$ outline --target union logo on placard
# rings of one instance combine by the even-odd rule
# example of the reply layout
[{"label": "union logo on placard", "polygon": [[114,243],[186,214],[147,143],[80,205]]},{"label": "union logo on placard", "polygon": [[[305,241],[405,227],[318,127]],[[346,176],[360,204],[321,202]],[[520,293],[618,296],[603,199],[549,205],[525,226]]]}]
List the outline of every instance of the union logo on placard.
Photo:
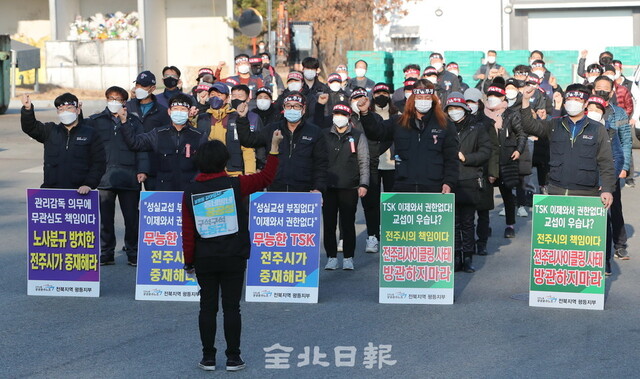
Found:
[{"label": "union logo on placard", "polygon": [[163,293],[163,291],[159,289],[154,289],[150,290],[146,290],[143,292],[144,296],[161,296]]}]

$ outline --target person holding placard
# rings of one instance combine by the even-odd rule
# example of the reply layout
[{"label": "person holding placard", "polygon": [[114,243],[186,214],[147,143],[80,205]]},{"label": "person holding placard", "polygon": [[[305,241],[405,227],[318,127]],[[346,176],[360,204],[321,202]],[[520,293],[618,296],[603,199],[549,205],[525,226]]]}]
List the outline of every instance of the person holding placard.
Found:
[{"label": "person holding placard", "polygon": [[[241,318],[240,311],[240,303],[247,261],[249,257],[251,244],[248,226],[248,215],[244,198],[250,194],[267,187],[274,179],[278,165],[279,145],[283,138],[281,131],[277,129],[273,134],[270,153],[264,168],[260,173],[231,177],[224,171],[229,157],[229,153],[224,143],[218,140],[211,140],[201,145],[196,155],[196,162],[199,172],[195,179],[186,189],[183,196],[182,216],[183,220],[182,231],[183,235],[184,267],[188,274],[195,274],[201,288],[200,298],[199,328],[202,345],[203,357],[198,366],[204,370],[211,371],[215,370],[216,360],[215,335],[219,298],[221,297],[224,316],[224,333],[227,346],[225,353],[227,357],[226,367],[227,371],[237,371],[246,367],[240,355]],[[239,111],[246,113],[247,105],[241,103]]]},{"label": "person holding placard", "polygon": [[362,125],[367,138],[376,141],[393,141],[395,148],[395,173],[394,192],[414,192],[451,193],[454,186],[458,180],[458,145],[455,128],[448,127],[447,120],[438,98],[435,94],[435,85],[426,80],[422,79],[415,82],[412,94],[407,101],[404,113],[398,119],[393,118],[379,122],[370,110],[370,100],[366,97],[362,97],[357,104],[360,111]]}]

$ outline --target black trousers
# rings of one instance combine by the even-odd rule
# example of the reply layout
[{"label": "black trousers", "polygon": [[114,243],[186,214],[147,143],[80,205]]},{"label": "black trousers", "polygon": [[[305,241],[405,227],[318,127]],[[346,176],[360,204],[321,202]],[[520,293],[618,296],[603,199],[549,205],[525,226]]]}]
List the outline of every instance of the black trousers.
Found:
[{"label": "black trousers", "polygon": [[363,207],[368,236],[375,236],[379,241],[380,221],[380,183],[377,176],[372,176],[370,184],[366,195],[360,199]]},{"label": "black trousers", "polygon": [[234,357],[240,355],[241,323],[240,304],[245,274],[246,264],[237,266],[238,270],[228,271],[223,268],[219,271],[198,272],[198,267],[196,266],[198,282],[201,288],[200,293],[199,330],[202,344],[203,355],[214,358],[216,353],[215,338],[217,325],[216,318],[219,307],[219,298],[221,294],[222,301],[224,333],[227,346],[225,353],[227,357]]},{"label": "black trousers", "polygon": [[503,201],[505,210],[506,218],[506,225],[514,225],[516,222],[515,214],[516,208],[516,200],[511,188],[510,190],[501,183],[499,186],[499,188]]},{"label": "black trousers", "polygon": [[139,214],[138,207],[140,195],[140,191],[136,190],[107,190],[99,189],[100,199],[101,229],[100,237],[101,241],[101,256],[113,257],[116,245],[116,240],[114,224],[115,214],[115,205],[116,197],[118,198],[125,225],[124,249],[129,257],[136,257],[138,245],[138,222]]},{"label": "black trousers", "polygon": [[477,242],[482,243],[486,245],[489,237],[490,225],[490,221],[489,210],[477,210],[477,220],[476,233],[478,238]]},{"label": "black trousers", "polygon": [[392,192],[395,180],[395,170],[378,170],[379,176],[381,180],[384,192]]},{"label": "black trousers", "polygon": [[614,247],[614,249],[627,248],[627,235],[623,213],[621,199],[621,194],[620,181],[618,178],[613,194],[613,201],[610,208],[611,230]]},{"label": "black trousers", "polygon": [[461,205],[456,204],[455,211],[455,250],[459,255],[460,251],[466,257],[470,257],[475,252],[475,229],[474,225],[475,219],[475,206]]},{"label": "black trousers", "polygon": [[323,196],[323,217],[324,239],[324,246],[328,257],[337,257],[337,250],[336,229],[338,221],[338,213],[340,218],[340,223],[342,227],[343,251],[345,258],[349,258],[354,256],[356,242],[355,223],[355,216],[357,208],[358,194],[356,189],[339,189],[331,188],[326,191]]},{"label": "black trousers", "polygon": [[550,168],[549,164],[543,163],[545,164],[540,164],[535,166],[537,169],[537,175],[538,183],[540,187],[548,185],[547,184],[547,179]]}]

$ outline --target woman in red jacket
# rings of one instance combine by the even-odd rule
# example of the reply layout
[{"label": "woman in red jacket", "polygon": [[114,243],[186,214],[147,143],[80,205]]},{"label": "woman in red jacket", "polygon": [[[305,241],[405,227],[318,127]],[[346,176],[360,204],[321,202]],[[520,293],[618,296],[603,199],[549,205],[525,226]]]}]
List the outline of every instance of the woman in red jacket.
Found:
[{"label": "woman in red jacket", "polygon": [[227,371],[237,371],[246,367],[240,355],[240,343],[241,327],[240,302],[247,261],[250,251],[250,241],[245,197],[266,187],[272,182],[277,170],[279,146],[282,136],[281,131],[275,131],[272,140],[271,151],[264,168],[260,173],[230,177],[226,174],[225,169],[229,155],[226,146],[218,140],[212,140],[200,146],[196,156],[197,165],[200,172],[184,192],[182,211],[183,224],[182,228],[185,265],[184,269],[191,274],[195,272],[200,288],[200,301],[199,328],[202,345],[203,357],[198,366],[204,370],[211,371],[215,370],[216,361],[215,334],[219,297],[221,297],[224,316],[224,331],[227,348],[225,352],[227,358],[226,367]]}]

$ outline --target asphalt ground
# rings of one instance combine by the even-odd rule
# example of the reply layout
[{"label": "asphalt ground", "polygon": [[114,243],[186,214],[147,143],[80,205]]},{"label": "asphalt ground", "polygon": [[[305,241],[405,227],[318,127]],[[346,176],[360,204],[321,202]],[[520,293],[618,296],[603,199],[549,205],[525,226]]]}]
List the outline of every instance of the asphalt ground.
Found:
[{"label": "asphalt ground", "polygon": [[[498,195],[492,217],[493,236],[489,242],[489,256],[473,258],[477,272],[455,274],[455,305],[387,305],[378,303],[378,254],[364,254],[366,234],[361,210],[357,218],[358,240],[354,271],[320,271],[319,304],[241,303],[243,318],[242,355],[248,367],[239,373],[224,373],[224,344],[219,313],[218,372],[203,372],[195,366],[202,356],[197,326],[198,303],[134,301],[135,269],[126,265],[126,256],[121,251],[116,257],[116,265],[102,268],[101,298],[27,297],[26,212],[25,189],[41,185],[42,146],[20,132],[18,103],[13,102],[8,114],[0,115],[0,253],[0,377],[71,378],[164,378],[228,376],[247,378],[503,378],[546,378],[637,377],[640,366],[638,348],[640,339],[638,282],[639,264],[635,227],[640,221],[639,188],[625,188],[622,193],[632,260],[613,262],[613,275],[606,280],[607,293],[605,311],[533,308],[527,302],[531,218],[517,217],[516,239],[502,239],[505,219],[497,215],[502,206]],[[287,369],[269,369],[264,350],[277,344],[291,349]],[[367,368],[364,356],[368,346],[391,345],[386,362]],[[339,346],[357,350],[352,367],[336,366],[335,351]],[[55,113],[50,102],[36,102],[37,117],[44,121],[55,120]],[[98,102],[86,102],[85,115],[105,106]],[[118,247],[122,246],[123,227],[121,218],[117,219]],[[311,352],[307,363],[304,350]]]}]

